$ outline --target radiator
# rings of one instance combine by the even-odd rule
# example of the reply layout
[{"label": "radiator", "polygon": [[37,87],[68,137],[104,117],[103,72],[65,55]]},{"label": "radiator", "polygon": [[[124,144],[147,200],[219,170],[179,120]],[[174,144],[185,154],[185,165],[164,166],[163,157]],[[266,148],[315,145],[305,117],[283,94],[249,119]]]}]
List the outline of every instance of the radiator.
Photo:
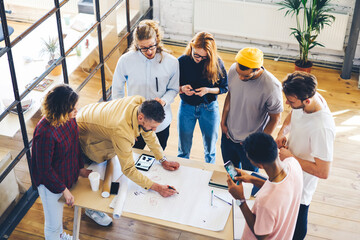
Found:
[{"label": "radiator", "polygon": [[[280,6],[268,4],[230,0],[194,0],[194,32],[207,31],[211,33],[268,41],[272,43],[277,42],[282,43],[297,44],[295,38],[290,35],[290,27],[296,27],[296,20],[290,16],[284,17],[285,11],[279,11]],[[325,26],[316,40],[324,45],[326,49],[339,50],[343,50],[346,31],[348,20],[348,14],[331,13],[337,18],[331,26]]]}]

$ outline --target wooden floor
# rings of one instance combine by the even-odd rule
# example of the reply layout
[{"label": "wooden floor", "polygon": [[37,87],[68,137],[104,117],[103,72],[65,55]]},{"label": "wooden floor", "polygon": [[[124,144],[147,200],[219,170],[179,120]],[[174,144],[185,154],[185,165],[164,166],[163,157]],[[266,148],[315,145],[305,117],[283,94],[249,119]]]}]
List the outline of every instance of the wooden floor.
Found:
[{"label": "wooden floor", "polygon": [[[334,116],[337,128],[337,134],[335,142],[334,158],[330,176],[327,180],[320,180],[310,208],[307,239],[360,239],[360,108],[360,92],[357,88],[358,74],[353,74],[352,80],[343,80],[339,77],[340,71],[314,67],[312,72],[317,76],[319,83],[319,90],[328,102]],[[105,228],[97,226],[83,214],[81,224],[80,239],[196,239],[210,239],[205,237],[165,228],[124,218],[115,221],[111,227]],[[12,239],[43,239],[43,215],[41,201],[38,199],[9,238]],[[99,93],[100,87],[100,80],[95,76],[81,92],[80,106],[83,106],[88,103],[95,102],[102,97]],[[172,108],[174,118],[170,128],[170,136],[165,154],[172,155],[177,155],[177,111],[179,104],[179,97],[177,96]],[[287,74],[293,71],[293,64],[269,60],[265,60],[264,66],[282,81]],[[200,161],[204,161],[203,147],[201,134],[197,125],[194,135],[191,158]],[[14,138],[10,139],[0,137],[2,148],[14,153],[22,147],[21,136],[19,132]],[[26,162],[24,158],[16,167],[16,174],[27,188],[31,185]],[[64,207],[64,230],[71,234],[73,223],[73,208]],[[87,75],[79,69],[71,77],[70,84],[75,87]],[[235,54],[220,53],[228,70],[234,60]],[[38,113],[33,119],[27,123],[29,137],[31,138],[34,127],[40,116]],[[222,164],[219,139],[217,143],[217,151],[216,164]],[[169,46],[176,57],[180,56],[184,48]],[[221,113],[225,96],[219,96],[219,103]],[[284,119],[289,111],[287,106],[281,118]]]}]

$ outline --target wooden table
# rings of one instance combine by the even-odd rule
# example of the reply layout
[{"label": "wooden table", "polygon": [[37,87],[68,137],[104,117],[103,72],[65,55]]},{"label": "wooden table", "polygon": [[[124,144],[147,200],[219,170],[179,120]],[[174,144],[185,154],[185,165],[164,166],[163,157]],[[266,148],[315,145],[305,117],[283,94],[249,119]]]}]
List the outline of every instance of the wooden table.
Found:
[{"label": "wooden table", "polygon": [[[71,190],[71,192],[75,198],[74,209],[74,215],[73,238],[78,240],[79,235],[81,216],[81,208],[87,208],[112,214],[113,210],[109,206],[115,195],[112,195],[108,198],[101,198],[102,181],[100,185],[99,191],[95,192],[91,191],[89,180],[85,178],[79,178],[78,182]],[[152,223],[180,230],[220,239],[233,239],[233,225],[232,212],[230,212],[227,222],[223,231],[217,232],[194,227],[177,223],[167,221],[131,213],[123,212],[121,216],[133,219]],[[168,160],[179,162],[181,166],[185,166],[197,168],[210,171],[216,170],[225,172],[223,166],[181,158],[167,156]],[[135,153],[149,153],[148,151],[140,150],[134,150]]]}]

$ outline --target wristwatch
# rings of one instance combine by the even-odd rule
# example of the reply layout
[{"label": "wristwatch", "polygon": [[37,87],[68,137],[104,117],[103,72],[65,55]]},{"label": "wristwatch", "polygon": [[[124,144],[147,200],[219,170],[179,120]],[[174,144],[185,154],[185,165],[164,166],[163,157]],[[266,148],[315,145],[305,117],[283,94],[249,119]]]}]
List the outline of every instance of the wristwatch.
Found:
[{"label": "wristwatch", "polygon": [[236,203],[236,205],[240,207],[244,202],[245,204],[246,200],[244,199],[237,199],[235,203]]},{"label": "wristwatch", "polygon": [[158,161],[161,163],[162,163],[168,160],[167,159],[164,155],[163,158]]}]

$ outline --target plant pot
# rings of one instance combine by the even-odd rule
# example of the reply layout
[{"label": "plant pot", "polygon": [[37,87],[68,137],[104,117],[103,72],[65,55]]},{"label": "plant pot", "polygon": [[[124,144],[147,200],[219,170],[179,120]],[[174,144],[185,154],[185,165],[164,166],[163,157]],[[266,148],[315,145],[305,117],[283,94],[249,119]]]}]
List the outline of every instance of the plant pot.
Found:
[{"label": "plant pot", "polygon": [[[62,70],[62,65],[58,65],[49,73],[54,76],[59,76],[61,74]],[[47,67],[48,68],[50,67],[53,62],[51,61],[49,61]]]},{"label": "plant pot", "polygon": [[311,73],[311,69],[313,65],[311,61],[308,61],[306,65],[305,66],[300,64],[300,60],[296,60],[295,63],[295,71],[301,71],[309,73]]}]

